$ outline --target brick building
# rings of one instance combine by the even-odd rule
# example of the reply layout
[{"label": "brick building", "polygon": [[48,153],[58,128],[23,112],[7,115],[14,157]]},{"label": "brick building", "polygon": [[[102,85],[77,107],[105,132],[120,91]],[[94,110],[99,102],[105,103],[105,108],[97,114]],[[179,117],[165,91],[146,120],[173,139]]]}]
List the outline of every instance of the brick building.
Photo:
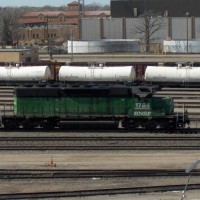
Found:
[{"label": "brick building", "polygon": [[23,26],[20,30],[19,36],[20,40],[20,43],[37,44],[57,44],[62,43],[71,38],[75,39],[79,39],[79,32],[80,18],[103,18],[110,17],[110,11],[89,11],[79,12],[79,3],[75,1],[68,4],[66,11],[49,11],[33,12],[29,12],[25,14],[21,17],[20,22]]}]

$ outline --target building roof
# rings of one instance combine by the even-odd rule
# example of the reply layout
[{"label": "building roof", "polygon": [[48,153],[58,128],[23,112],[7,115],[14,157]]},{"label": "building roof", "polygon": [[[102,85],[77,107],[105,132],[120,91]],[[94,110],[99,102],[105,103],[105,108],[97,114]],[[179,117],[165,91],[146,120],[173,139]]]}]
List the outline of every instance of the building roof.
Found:
[{"label": "building roof", "polygon": [[[51,17],[56,17],[60,15],[69,16],[76,16],[78,15],[78,11],[41,11],[39,12],[29,12],[23,15],[23,18],[35,18],[33,17],[37,18],[40,15]],[[86,16],[98,16],[102,14],[104,14],[108,16],[112,15],[111,14],[110,11],[84,11],[83,15]]]},{"label": "building roof", "polygon": [[23,15],[23,18],[27,18],[27,17],[29,18],[34,17],[38,17],[40,15],[51,17],[56,17],[60,15],[70,16],[74,16],[78,15],[78,11],[41,11],[39,12],[29,12]]},{"label": "building roof", "polygon": [[36,23],[43,23],[47,22],[43,20],[38,18],[30,18],[26,19],[21,19],[20,18],[19,23],[25,24]]},{"label": "building roof", "polygon": [[78,5],[80,4],[76,1],[74,1],[68,4],[66,5]]},{"label": "building roof", "polygon": [[87,16],[99,16],[103,14],[107,15],[108,16],[112,15],[111,14],[111,12],[106,10],[107,11],[103,11],[99,10],[100,11],[84,11],[84,15]]}]

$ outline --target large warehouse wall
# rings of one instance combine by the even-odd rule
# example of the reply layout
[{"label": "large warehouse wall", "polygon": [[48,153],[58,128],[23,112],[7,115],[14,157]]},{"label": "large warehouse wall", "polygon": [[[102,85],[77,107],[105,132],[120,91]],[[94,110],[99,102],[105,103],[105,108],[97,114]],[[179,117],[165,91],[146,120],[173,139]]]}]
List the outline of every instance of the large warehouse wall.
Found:
[{"label": "large warehouse wall", "polygon": [[[141,26],[142,22],[143,23],[141,18],[127,18],[126,21],[126,38],[131,39],[140,39],[141,37],[141,35],[140,34],[136,34],[137,30],[137,28],[135,27]],[[168,36],[168,18],[165,18],[164,21],[164,23],[166,27],[155,33],[152,38],[154,38],[154,42],[162,42],[163,38],[166,39]]]},{"label": "large warehouse wall", "polygon": [[[140,39],[140,35],[135,33],[135,27],[139,24],[140,24],[141,19],[137,18],[119,18],[99,19],[87,19],[83,18],[81,22],[81,28],[80,26],[81,31],[81,35],[80,39],[83,40],[90,40],[111,39]],[[165,19],[166,28],[157,32],[153,37],[157,39],[153,42],[159,42],[164,39],[168,38],[168,18]]]},{"label": "large warehouse wall", "polygon": [[[107,19],[82,19],[81,26],[82,31],[82,35],[81,40],[91,40],[112,39],[141,39],[140,35],[135,33],[136,26],[141,23],[141,18],[111,18]],[[150,47],[153,47],[153,51],[157,50],[161,51],[163,46],[163,41],[173,41],[177,44],[182,41],[182,42],[186,42],[187,38],[189,41],[189,46],[190,44],[189,51],[191,52],[199,52],[199,48],[197,51],[195,40],[197,41],[200,40],[200,17],[195,18],[193,17],[185,18],[187,17],[175,17],[173,18],[164,18],[165,24],[165,28],[156,32],[153,37],[155,39],[151,41]],[[141,44],[142,44],[141,49],[143,49],[144,41],[140,40]],[[186,34],[188,30],[188,35]]]},{"label": "large warehouse wall", "polygon": [[97,40],[101,39],[101,29],[100,31],[101,24],[101,20],[99,19],[83,18],[81,22],[81,34],[80,36],[82,40]]},{"label": "large warehouse wall", "polygon": [[137,39],[135,38],[139,39],[140,37],[140,35],[135,33],[135,28],[138,24],[139,19],[137,20],[134,18],[127,18],[126,21],[126,38],[133,38]]},{"label": "large warehouse wall", "polygon": [[[186,17],[182,18],[174,17],[172,20],[172,39],[178,40],[176,39],[178,39],[182,40],[187,38],[187,19]],[[188,20],[188,39],[191,39],[191,20]]]},{"label": "large warehouse wall", "polygon": [[[87,19],[83,18],[81,22],[81,35],[80,40],[88,40],[111,39],[139,39],[141,35],[135,34],[135,28],[140,22],[141,18],[123,18],[93,19]],[[195,39],[200,40],[200,18],[191,17],[187,19],[186,17],[175,17],[173,18],[164,18],[165,24],[165,28],[158,31],[153,37],[157,39],[153,42],[160,42],[168,38],[176,40],[187,40],[187,21],[188,23],[188,39]]]},{"label": "large warehouse wall", "polygon": [[200,39],[200,17],[196,17],[198,18],[195,18],[195,37],[199,39]]},{"label": "large warehouse wall", "polygon": [[104,39],[120,39],[118,38],[122,39],[123,37],[123,26],[122,19],[117,19],[112,18],[108,19],[104,19],[103,22],[103,27],[104,33],[103,35]]}]

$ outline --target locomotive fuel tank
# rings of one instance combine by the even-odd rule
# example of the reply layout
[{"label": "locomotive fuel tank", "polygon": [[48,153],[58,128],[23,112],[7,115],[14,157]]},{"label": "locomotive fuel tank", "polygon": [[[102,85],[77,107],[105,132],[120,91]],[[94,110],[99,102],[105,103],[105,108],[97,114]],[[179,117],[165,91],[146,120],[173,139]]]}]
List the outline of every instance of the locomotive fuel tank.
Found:
[{"label": "locomotive fuel tank", "polygon": [[59,79],[60,81],[71,82],[79,81],[80,82],[115,82],[134,81],[136,77],[136,75],[135,70],[133,66],[121,66],[111,67],[105,66],[101,67],[96,67],[68,66],[61,66],[59,73]]},{"label": "locomotive fuel tank", "polygon": [[145,73],[145,77],[144,78],[146,82],[169,82],[178,82],[182,83],[187,82],[195,83],[200,81],[200,67],[196,67],[186,66],[182,67],[178,66],[171,67],[167,66],[147,66]]},{"label": "locomotive fuel tank", "polygon": [[4,67],[1,67],[0,70],[1,70],[0,77],[0,81],[11,81],[9,82],[15,81],[19,81],[23,82],[28,81],[34,81],[49,80],[51,76],[51,74],[50,70],[48,66],[8,66]]}]

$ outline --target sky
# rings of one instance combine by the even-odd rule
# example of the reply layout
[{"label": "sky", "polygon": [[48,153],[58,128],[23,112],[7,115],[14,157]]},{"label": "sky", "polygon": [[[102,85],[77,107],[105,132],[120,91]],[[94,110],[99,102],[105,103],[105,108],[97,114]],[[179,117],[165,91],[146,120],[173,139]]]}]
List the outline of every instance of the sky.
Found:
[{"label": "sky", "polygon": [[[31,6],[38,7],[42,7],[46,5],[55,6],[57,7],[68,4],[69,3],[75,1],[79,1],[77,0],[0,0],[0,7],[6,7],[10,6],[14,7],[27,6],[33,7]],[[110,0],[85,0],[85,5],[88,4],[95,3],[103,5],[108,5],[110,4]]]}]

